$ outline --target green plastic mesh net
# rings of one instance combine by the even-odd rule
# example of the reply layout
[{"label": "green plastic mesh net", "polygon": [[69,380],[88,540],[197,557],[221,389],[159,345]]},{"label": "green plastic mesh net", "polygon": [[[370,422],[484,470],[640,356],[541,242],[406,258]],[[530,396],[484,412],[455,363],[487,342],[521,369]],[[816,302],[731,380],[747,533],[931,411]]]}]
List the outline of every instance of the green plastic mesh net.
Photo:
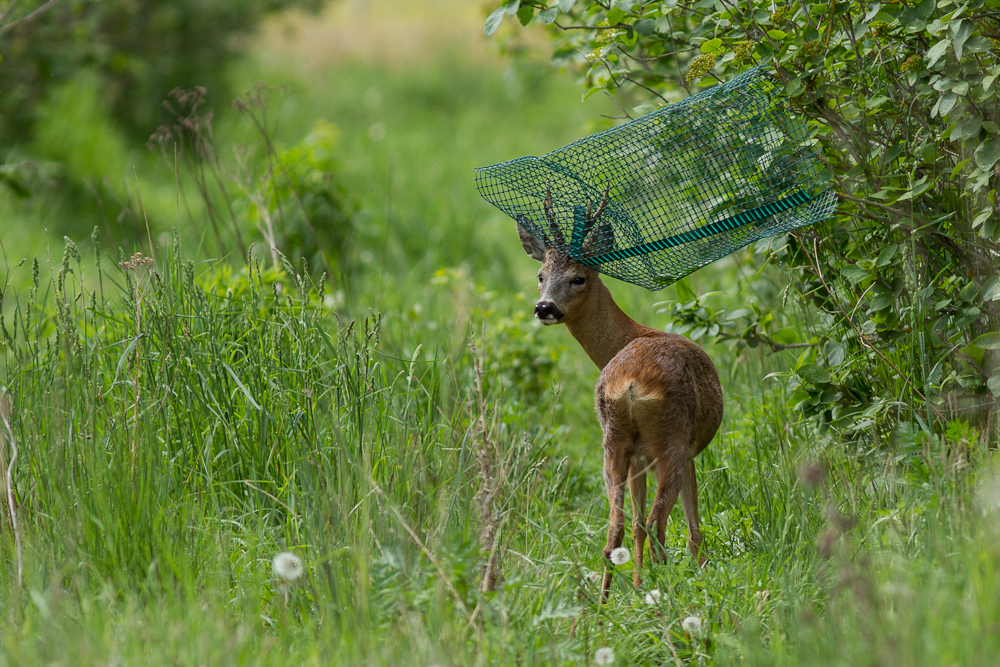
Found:
[{"label": "green plastic mesh net", "polygon": [[756,67],[731,80],[615,128],[579,140],[541,157],[529,156],[474,170],[479,194],[550,246],[604,274],[654,290],[660,289],[754,241],[814,223],[831,215],[838,203],[827,172],[819,160],[805,122],[794,113],[780,85]]}]

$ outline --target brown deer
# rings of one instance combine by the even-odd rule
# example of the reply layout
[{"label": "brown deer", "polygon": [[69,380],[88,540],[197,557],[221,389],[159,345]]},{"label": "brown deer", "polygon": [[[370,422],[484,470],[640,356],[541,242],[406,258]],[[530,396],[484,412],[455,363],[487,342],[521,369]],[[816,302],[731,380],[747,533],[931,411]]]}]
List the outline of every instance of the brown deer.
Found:
[{"label": "brown deer", "polygon": [[[633,506],[634,586],[639,587],[646,535],[651,535],[650,550],[654,562],[665,561],[664,544],[666,521],[680,494],[688,531],[688,549],[703,564],[697,502],[697,484],[693,458],[710,443],[721,423],[724,402],[717,373],[711,359],[699,346],[682,336],[666,333],[635,322],[619,308],[596,271],[565,256],[518,224],[520,238],[527,255],[543,263],[538,274],[539,297],[533,315],[545,325],[564,324],[601,372],[596,388],[596,409],[603,432],[604,478],[610,505],[610,522],[604,554],[607,561],[602,584],[602,599],[607,597],[611,585],[610,553],[622,545],[625,530],[624,489],[627,482]],[[650,513],[642,524],[646,497],[646,471],[655,471],[657,488]],[[544,206],[554,243],[563,243],[548,196]],[[605,202],[592,214],[587,210],[586,232],[592,231]],[[583,246],[584,255],[605,252],[595,240],[590,248]]]}]

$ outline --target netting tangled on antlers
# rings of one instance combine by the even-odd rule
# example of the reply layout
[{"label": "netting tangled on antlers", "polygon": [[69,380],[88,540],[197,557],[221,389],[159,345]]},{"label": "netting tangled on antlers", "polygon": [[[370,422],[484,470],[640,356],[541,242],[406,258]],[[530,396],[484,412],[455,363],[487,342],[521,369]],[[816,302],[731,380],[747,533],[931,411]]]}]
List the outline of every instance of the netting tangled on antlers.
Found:
[{"label": "netting tangled on antlers", "polygon": [[756,240],[815,223],[829,216],[838,204],[827,171],[818,158],[806,122],[795,114],[780,85],[758,67],[731,80],[610,130],[588,136],[541,157],[528,156],[475,170],[476,186],[482,196],[550,246],[607,275],[656,291]]}]

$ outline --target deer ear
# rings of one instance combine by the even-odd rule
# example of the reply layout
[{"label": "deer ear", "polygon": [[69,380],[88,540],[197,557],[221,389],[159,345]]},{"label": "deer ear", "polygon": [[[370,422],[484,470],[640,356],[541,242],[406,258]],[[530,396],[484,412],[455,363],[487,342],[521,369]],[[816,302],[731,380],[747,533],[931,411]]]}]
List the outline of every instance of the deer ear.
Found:
[{"label": "deer ear", "polygon": [[529,256],[540,262],[544,260],[548,247],[544,242],[533,235],[522,225],[518,222],[517,226],[520,240],[524,249]]}]

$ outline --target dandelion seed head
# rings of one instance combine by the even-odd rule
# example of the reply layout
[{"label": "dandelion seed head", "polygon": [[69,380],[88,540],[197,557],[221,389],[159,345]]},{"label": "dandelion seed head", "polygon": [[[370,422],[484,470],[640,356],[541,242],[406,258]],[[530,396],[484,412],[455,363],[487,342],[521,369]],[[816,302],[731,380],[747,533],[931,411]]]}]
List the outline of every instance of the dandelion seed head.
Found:
[{"label": "dandelion seed head", "polygon": [[650,606],[653,606],[659,604],[662,598],[661,590],[657,589],[651,589],[645,596],[645,603]]},{"label": "dandelion seed head", "polygon": [[594,656],[594,662],[598,665],[610,665],[614,663],[615,659],[615,651],[610,647],[601,647],[596,650]]},{"label": "dandelion seed head", "polygon": [[272,563],[274,575],[278,578],[288,582],[295,582],[304,572],[302,560],[298,556],[293,553],[285,551],[278,554],[274,557]]},{"label": "dandelion seed head", "polygon": [[702,628],[702,620],[696,616],[688,616],[682,620],[681,626],[688,634],[695,635],[700,635]]},{"label": "dandelion seed head", "polygon": [[618,547],[611,551],[609,558],[612,564],[617,565],[623,565],[631,559],[630,551],[625,547]]}]

